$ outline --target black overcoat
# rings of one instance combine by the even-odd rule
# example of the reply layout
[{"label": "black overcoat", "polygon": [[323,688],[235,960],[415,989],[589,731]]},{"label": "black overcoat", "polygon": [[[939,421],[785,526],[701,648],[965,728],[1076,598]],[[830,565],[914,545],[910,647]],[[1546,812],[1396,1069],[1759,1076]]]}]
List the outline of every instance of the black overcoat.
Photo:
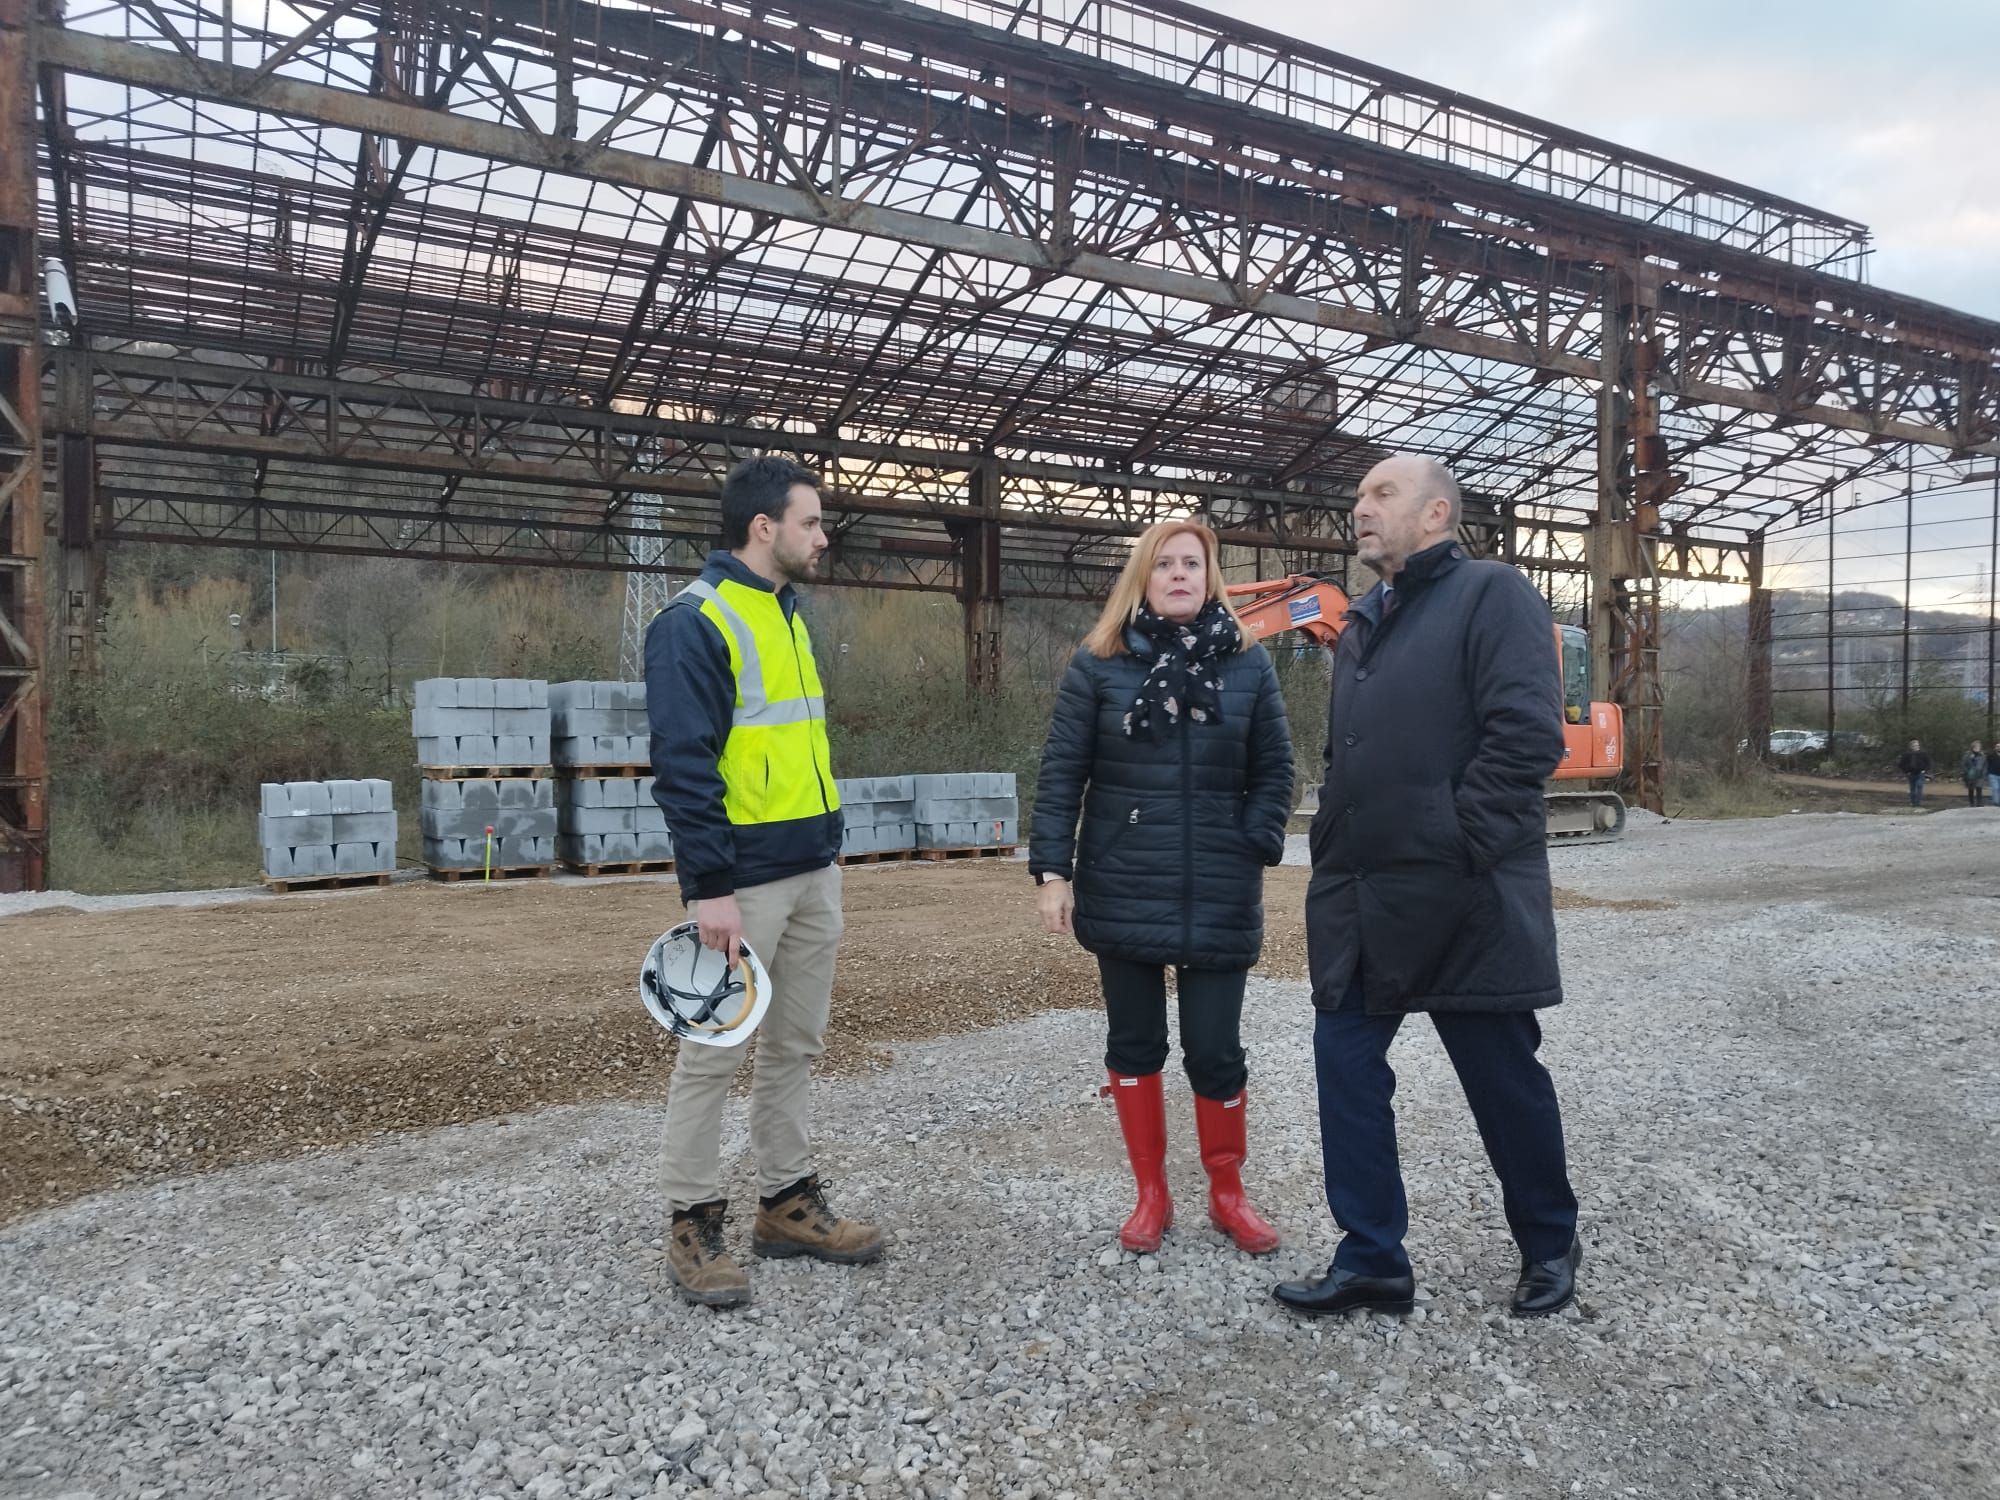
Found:
[{"label": "black overcoat", "polygon": [[1074,931],[1083,948],[1104,956],[1201,969],[1242,970],[1254,965],[1263,945],[1262,868],[1279,863],[1295,791],[1292,743],[1277,675],[1263,647],[1253,644],[1222,661],[1219,722],[1197,724],[1156,715],[1152,737],[1128,737],[1122,728],[1150,662],[1146,640],[1128,632],[1129,653],[1102,659],[1080,648],[1063,678],[1041,763],[1031,829],[1030,866],[1037,878],[1046,870],[1074,880]]},{"label": "black overcoat", "polygon": [[1524,575],[1503,563],[1468,560],[1456,542],[1443,542],[1411,558],[1397,578],[1395,608],[1385,612],[1381,585],[1354,604],[1335,652],[1324,779],[1310,836],[1313,870],[1305,908],[1314,1005],[1337,1009],[1358,972],[1367,1011],[1519,1011],[1558,1004],[1561,994],[1545,828],[1544,787],[1564,755],[1560,669],[1550,611]]}]

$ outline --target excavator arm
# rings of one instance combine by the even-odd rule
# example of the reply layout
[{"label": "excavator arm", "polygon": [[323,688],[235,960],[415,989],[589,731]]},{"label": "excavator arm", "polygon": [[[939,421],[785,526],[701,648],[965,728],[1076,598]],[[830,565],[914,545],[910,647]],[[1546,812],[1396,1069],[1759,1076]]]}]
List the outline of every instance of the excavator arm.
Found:
[{"label": "excavator arm", "polygon": [[1299,630],[1320,646],[1333,647],[1343,630],[1350,597],[1337,586],[1310,575],[1292,575],[1281,579],[1228,585],[1226,591],[1246,629],[1258,640],[1286,630]]},{"label": "excavator arm", "polygon": [[[1587,648],[1579,631],[1574,642],[1565,642],[1565,627],[1556,626],[1552,637],[1558,663],[1563,663],[1565,710],[1565,756],[1547,792],[1550,841],[1616,839],[1625,824],[1623,800],[1609,787],[1578,788],[1560,783],[1603,781],[1616,776],[1622,767],[1622,715],[1616,704],[1588,701]],[[1226,592],[1245,627],[1257,641],[1288,630],[1298,630],[1320,646],[1332,649],[1344,630],[1350,599],[1342,588],[1306,573],[1277,579],[1227,585]]]}]

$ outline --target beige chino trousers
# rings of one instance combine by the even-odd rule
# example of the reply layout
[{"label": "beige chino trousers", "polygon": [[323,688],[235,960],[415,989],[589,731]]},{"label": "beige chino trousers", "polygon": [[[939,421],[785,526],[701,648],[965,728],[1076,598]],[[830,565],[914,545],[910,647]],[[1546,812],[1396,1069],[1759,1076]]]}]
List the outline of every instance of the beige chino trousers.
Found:
[{"label": "beige chino trousers", "polygon": [[670,1214],[720,1198],[721,1119],[729,1091],[746,1049],[754,1052],[749,1121],[759,1194],[768,1197],[811,1173],[809,1086],[813,1060],[823,1051],[838,943],[843,929],[840,868],[829,867],[736,891],[746,941],[763,962],[771,980],[771,1001],[752,1041],[737,1049],[682,1043],[668,1087],[663,1181]]}]

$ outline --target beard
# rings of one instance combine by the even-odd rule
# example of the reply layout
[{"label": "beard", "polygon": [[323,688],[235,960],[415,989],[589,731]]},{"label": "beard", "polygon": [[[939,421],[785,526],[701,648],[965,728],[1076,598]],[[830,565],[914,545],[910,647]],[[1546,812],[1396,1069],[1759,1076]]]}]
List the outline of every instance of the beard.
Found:
[{"label": "beard", "polygon": [[808,549],[801,549],[795,552],[779,547],[773,547],[773,561],[786,580],[793,583],[807,583],[816,579],[820,555]]}]

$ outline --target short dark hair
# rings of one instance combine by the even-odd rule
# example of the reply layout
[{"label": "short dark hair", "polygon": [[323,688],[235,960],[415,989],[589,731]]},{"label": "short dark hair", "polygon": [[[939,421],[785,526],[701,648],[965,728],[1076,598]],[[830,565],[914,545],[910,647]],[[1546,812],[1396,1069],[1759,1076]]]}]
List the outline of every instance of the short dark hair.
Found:
[{"label": "short dark hair", "polygon": [[792,486],[803,484],[816,490],[820,488],[819,477],[791,459],[767,453],[744,460],[729,471],[723,483],[720,505],[724,547],[735,548],[747,543],[754,518],[762,514],[779,523],[785,514]]}]

